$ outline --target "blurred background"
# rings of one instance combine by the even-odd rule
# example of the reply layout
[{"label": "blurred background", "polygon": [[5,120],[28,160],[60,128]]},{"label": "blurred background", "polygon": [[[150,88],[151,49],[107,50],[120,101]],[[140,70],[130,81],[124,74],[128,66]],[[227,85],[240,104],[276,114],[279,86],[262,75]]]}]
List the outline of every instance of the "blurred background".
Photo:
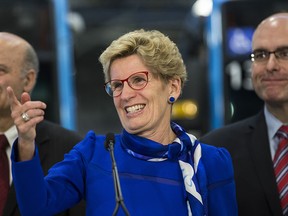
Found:
[{"label": "blurred background", "polygon": [[101,53],[112,41],[128,31],[143,28],[147,30],[158,29],[170,37],[178,46],[186,64],[189,80],[185,86],[181,99],[175,103],[173,110],[173,120],[184,126],[187,130],[199,136],[213,129],[244,118],[254,114],[261,109],[262,104],[253,91],[250,78],[251,73],[250,68],[251,37],[256,26],[263,18],[275,12],[288,11],[288,4],[287,0],[179,0],[24,0],[0,0],[0,29],[18,34],[26,39],[35,47],[40,59],[40,72],[37,85],[32,97],[36,100],[41,100],[47,103],[46,119],[59,123],[67,128],[78,131],[84,136],[88,130],[93,130],[98,134],[104,134],[108,132],[121,132],[121,125],[113,105],[113,100],[105,92],[103,86],[104,78],[98,58]]}]

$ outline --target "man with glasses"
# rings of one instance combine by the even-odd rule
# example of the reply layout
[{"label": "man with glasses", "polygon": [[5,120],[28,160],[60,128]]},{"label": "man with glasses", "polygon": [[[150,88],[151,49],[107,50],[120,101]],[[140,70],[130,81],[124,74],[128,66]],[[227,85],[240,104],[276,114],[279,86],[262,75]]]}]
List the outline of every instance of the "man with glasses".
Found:
[{"label": "man with glasses", "polygon": [[[288,123],[288,13],[278,13],[272,15],[261,22],[256,29],[253,35],[251,61],[252,59],[252,80],[255,91],[260,98],[264,101],[264,106],[260,113],[249,118],[213,131],[209,133],[200,139],[203,142],[218,146],[223,146],[228,149],[232,157],[234,167],[239,214],[241,216],[288,216],[288,156],[287,133],[281,129],[287,130],[286,126]],[[283,134],[286,138],[282,139],[278,134]]]}]

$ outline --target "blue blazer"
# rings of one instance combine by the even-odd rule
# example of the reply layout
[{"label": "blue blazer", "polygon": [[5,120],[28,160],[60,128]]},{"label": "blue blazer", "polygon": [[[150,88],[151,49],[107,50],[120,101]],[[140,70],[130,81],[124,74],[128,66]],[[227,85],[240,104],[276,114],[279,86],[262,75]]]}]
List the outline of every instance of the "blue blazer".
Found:
[{"label": "blue blazer", "polygon": [[[105,136],[96,136],[94,132],[90,131],[82,142],[78,144],[65,156],[63,161],[53,166],[49,171],[48,175],[44,178],[39,161],[37,150],[33,159],[29,161],[21,162],[16,162],[17,145],[14,144],[12,152],[12,162],[14,182],[16,190],[18,202],[23,216],[40,216],[51,215],[64,210],[76,204],[82,199],[86,199],[86,215],[93,216],[111,216],[115,206],[115,197],[111,160],[109,152],[104,147]],[[123,149],[120,143],[120,135],[117,135],[115,147],[114,151],[120,178],[125,205],[129,211],[131,216],[184,216],[188,215],[186,191],[184,187],[182,174],[178,162],[169,160],[158,162],[152,162],[139,159],[132,156]],[[237,211],[236,198],[232,164],[230,156],[227,150],[206,145],[202,145],[202,158],[206,171],[207,178],[208,202],[208,216],[237,216]],[[125,215],[121,208],[117,215]]]}]

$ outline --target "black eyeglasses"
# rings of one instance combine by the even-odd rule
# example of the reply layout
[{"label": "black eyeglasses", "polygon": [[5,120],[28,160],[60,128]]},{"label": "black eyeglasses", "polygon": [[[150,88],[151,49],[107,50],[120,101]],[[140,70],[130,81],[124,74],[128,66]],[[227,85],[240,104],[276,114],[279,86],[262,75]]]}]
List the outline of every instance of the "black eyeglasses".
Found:
[{"label": "black eyeglasses", "polygon": [[276,58],[276,59],[283,60],[288,60],[288,47],[281,47],[283,48],[279,48],[273,51],[263,50],[262,49],[253,51],[251,55],[251,61],[258,62],[263,62],[263,63],[268,61],[271,54],[274,54]]},{"label": "black eyeglasses", "polygon": [[140,71],[142,72],[137,72],[132,74],[127,78],[122,80],[118,79],[111,80],[107,82],[104,84],[105,90],[109,96],[114,97],[115,97],[119,96],[122,92],[124,85],[125,80],[131,88],[135,90],[140,90],[146,87],[146,86],[148,82],[148,71]]}]

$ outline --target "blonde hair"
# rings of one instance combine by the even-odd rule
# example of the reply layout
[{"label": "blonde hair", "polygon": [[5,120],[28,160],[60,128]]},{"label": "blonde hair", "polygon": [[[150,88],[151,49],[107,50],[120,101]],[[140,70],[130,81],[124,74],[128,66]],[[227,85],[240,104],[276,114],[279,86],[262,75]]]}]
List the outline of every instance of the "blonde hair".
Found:
[{"label": "blonde hair", "polygon": [[161,77],[165,82],[177,76],[180,77],[182,84],[182,89],[187,79],[187,75],[186,68],[181,55],[178,48],[175,43],[162,33],[156,30],[147,31],[140,29],[125,34],[112,42],[108,48],[100,55],[99,60],[103,66],[103,70],[105,78],[105,83],[111,79],[110,74],[110,67],[112,62],[116,59],[126,57],[131,55],[136,54],[141,58],[145,66],[151,70],[150,72],[156,76]]}]

